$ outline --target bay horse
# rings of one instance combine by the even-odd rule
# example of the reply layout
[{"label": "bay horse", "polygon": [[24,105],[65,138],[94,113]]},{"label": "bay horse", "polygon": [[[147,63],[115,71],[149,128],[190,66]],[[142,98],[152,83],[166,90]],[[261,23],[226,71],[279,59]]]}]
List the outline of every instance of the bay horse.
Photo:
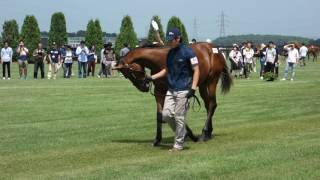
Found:
[{"label": "bay horse", "polygon": [[313,57],[313,62],[317,61],[317,58],[320,51],[320,47],[314,45],[310,45],[308,48],[308,61],[310,58],[310,53]]},{"label": "bay horse", "polygon": [[[221,80],[221,90],[224,95],[231,89],[232,81],[224,56],[214,48],[212,44],[206,43],[198,43],[190,46],[195,53],[199,61],[200,77],[198,85],[200,94],[205,106],[207,113],[205,124],[203,128],[202,133],[199,138],[200,141],[207,141],[213,137],[213,122],[212,118],[217,107],[216,96],[217,85],[220,78]],[[167,47],[145,47],[134,49],[121,59],[119,63],[113,69],[118,70],[124,75],[124,77],[130,80],[137,89],[143,92],[148,92],[150,87],[144,80],[146,76],[145,68],[150,69],[152,75],[166,68],[166,63],[167,55],[170,49]],[[162,139],[162,111],[167,90],[168,90],[167,80],[166,77],[158,79],[153,82],[154,86],[154,94],[157,106],[157,123],[156,136],[153,145],[155,146],[159,145]],[[192,140],[197,141],[194,136],[190,128],[186,124],[187,134]]]}]

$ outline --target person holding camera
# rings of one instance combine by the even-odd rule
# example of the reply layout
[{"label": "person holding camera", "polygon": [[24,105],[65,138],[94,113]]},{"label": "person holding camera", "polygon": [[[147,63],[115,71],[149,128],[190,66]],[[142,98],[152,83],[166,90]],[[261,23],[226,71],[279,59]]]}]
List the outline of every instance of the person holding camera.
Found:
[{"label": "person holding camera", "polygon": [[18,57],[19,71],[20,79],[22,79],[26,80],[27,78],[27,64],[28,66],[27,58],[29,51],[24,45],[24,41],[22,40],[20,40],[18,48],[16,50],[17,55],[18,53]]},{"label": "person holding camera", "polygon": [[40,67],[41,76],[41,79],[44,79],[45,78],[44,73],[45,75],[44,70],[44,59],[46,55],[46,53],[42,46],[42,43],[39,43],[38,46],[38,48],[34,50],[33,54],[34,60],[34,79],[37,79],[38,77],[38,71]]},{"label": "person holding camera", "polygon": [[87,57],[89,53],[89,50],[86,45],[85,47],[85,43],[86,42],[82,41],[80,42],[80,46],[78,46],[76,50],[76,54],[78,57],[78,77],[81,78],[86,78],[87,74],[86,72],[87,66],[88,57]]}]

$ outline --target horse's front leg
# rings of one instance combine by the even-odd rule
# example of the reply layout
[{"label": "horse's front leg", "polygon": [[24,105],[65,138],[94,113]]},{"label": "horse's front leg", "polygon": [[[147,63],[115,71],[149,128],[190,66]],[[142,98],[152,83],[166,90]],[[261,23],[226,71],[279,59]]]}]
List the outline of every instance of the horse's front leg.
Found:
[{"label": "horse's front leg", "polygon": [[156,128],[156,136],[153,142],[153,146],[159,146],[161,142],[162,138],[162,112],[164,100],[164,97],[158,96],[155,97],[157,104],[157,108],[156,123],[157,127]]},{"label": "horse's front leg", "polygon": [[213,134],[213,120],[212,120],[215,110],[217,106],[216,99],[215,95],[214,97],[211,97],[210,100],[208,109],[207,118],[204,127],[202,131],[202,133],[199,139],[201,141],[206,141],[212,138]]}]

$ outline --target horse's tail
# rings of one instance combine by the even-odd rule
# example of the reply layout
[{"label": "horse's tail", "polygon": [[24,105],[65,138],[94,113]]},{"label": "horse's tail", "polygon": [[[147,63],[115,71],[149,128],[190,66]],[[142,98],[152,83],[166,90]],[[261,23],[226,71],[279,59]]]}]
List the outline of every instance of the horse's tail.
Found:
[{"label": "horse's tail", "polygon": [[231,87],[233,83],[233,81],[229,72],[229,69],[227,65],[226,60],[224,66],[222,73],[221,71],[221,73],[220,77],[221,81],[221,90],[222,94],[227,94],[230,90]]}]

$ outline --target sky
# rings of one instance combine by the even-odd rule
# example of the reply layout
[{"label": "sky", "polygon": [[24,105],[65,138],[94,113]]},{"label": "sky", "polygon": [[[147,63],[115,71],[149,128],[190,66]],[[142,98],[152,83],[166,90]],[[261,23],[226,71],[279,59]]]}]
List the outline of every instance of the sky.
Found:
[{"label": "sky", "polygon": [[[91,0],[87,1],[79,0],[0,0],[0,25],[1,31],[4,21],[12,19],[16,19],[20,29],[25,15],[34,15],[37,19],[41,31],[48,31],[50,27],[50,23],[51,15],[55,12],[63,12],[66,17],[68,32],[75,32],[79,30],[85,30],[87,24],[90,19],[99,19],[104,32],[112,33],[119,33],[122,18],[126,15],[130,15],[132,19],[138,37],[147,37],[150,20],[154,14],[160,16],[164,28],[171,16],[178,16],[185,25],[190,38],[197,37],[200,41],[208,38],[213,39],[219,37],[220,31],[218,24],[222,11],[225,15],[225,29],[226,35],[257,34],[275,34],[301,36],[311,38],[320,38],[320,0],[266,0],[262,1],[256,0],[172,0],[162,0],[158,1],[148,0]],[[196,20],[196,26],[194,25]]]}]

